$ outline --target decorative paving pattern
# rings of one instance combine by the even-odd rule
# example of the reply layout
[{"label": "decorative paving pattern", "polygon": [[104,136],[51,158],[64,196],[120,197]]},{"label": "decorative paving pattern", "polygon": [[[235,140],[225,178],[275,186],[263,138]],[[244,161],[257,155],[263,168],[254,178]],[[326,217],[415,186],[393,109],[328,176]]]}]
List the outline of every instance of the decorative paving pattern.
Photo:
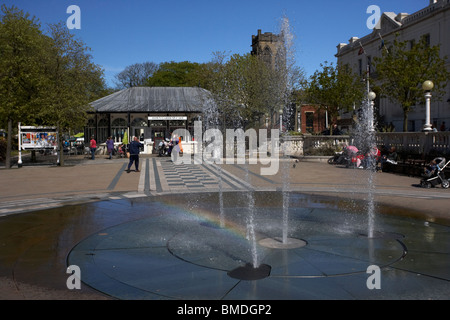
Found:
[{"label": "decorative paving pattern", "polygon": [[172,188],[186,187],[187,188],[208,188],[210,187],[219,188],[219,182],[218,178],[213,176],[205,170],[202,166],[198,165],[187,165],[185,164],[175,165],[171,162],[165,161],[161,161],[161,166],[168,185]]},{"label": "decorative paving pattern", "polygon": [[153,174],[150,174],[150,179],[155,179],[157,189],[164,192],[179,190],[201,191],[202,190],[209,191],[222,189],[227,190],[244,190],[250,188],[249,184],[242,180],[226,172],[220,172],[219,168],[211,165],[200,164],[182,164],[176,165],[170,160],[163,159],[159,160],[153,159],[153,166],[149,166],[153,169]]}]

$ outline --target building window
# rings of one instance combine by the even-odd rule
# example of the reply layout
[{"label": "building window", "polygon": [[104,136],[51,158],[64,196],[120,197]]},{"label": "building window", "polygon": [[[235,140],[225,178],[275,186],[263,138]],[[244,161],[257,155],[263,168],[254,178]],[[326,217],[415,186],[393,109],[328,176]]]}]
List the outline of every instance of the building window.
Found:
[{"label": "building window", "polygon": [[104,142],[107,140],[108,136],[108,120],[103,118],[103,119],[100,120],[98,124],[98,132],[97,130],[98,137],[97,142]]},{"label": "building window", "polygon": [[359,75],[362,76],[362,71],[363,73],[362,66],[362,59],[359,59],[358,62],[359,71]]},{"label": "building window", "polygon": [[85,142],[89,142],[92,136],[95,136],[95,131],[96,127],[95,120],[94,118],[90,118],[88,121],[87,125],[85,129]]},{"label": "building window", "polygon": [[408,131],[411,132],[415,132],[416,130],[416,121],[414,120],[409,120],[408,123]]},{"label": "building window", "polygon": [[306,130],[307,132],[312,133],[314,132],[314,112],[305,112],[306,122],[305,120]]},{"label": "building window", "polygon": [[170,120],[169,122],[169,126],[172,127],[184,127],[186,126],[186,122],[183,120]]},{"label": "building window", "polygon": [[143,141],[145,138],[146,133],[146,129],[148,126],[148,121],[142,118],[137,118],[132,121],[131,126],[132,130],[130,135],[133,136],[138,137],[140,141]]},{"label": "building window", "polygon": [[153,127],[162,127],[166,128],[167,126],[167,121],[165,120],[153,120],[151,121],[150,122],[150,126]]},{"label": "building window", "polygon": [[131,124],[131,127],[146,127],[148,126],[148,122],[145,120],[141,118],[137,118],[133,120]]},{"label": "building window", "polygon": [[425,39],[425,43],[427,47],[430,47],[431,43],[431,38],[430,34],[427,34],[423,35],[423,37],[424,41]]},{"label": "building window", "polygon": [[262,58],[264,62],[268,65],[271,65],[272,63],[272,53],[270,48],[269,47],[265,47],[262,54]]},{"label": "building window", "polygon": [[127,122],[126,120],[121,118],[117,118],[112,121],[111,129],[112,131],[112,137],[115,142],[122,142],[123,140],[124,134],[127,130]]}]

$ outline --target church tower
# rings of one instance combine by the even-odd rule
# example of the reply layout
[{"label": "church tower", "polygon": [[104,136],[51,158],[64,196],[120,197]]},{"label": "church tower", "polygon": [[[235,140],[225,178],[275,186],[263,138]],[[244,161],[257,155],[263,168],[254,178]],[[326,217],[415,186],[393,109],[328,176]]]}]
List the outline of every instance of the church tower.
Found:
[{"label": "church tower", "polygon": [[280,36],[270,32],[262,33],[259,28],[257,35],[252,35],[252,49],[251,54],[262,57],[263,61],[272,66],[274,66],[278,48],[280,40]]}]

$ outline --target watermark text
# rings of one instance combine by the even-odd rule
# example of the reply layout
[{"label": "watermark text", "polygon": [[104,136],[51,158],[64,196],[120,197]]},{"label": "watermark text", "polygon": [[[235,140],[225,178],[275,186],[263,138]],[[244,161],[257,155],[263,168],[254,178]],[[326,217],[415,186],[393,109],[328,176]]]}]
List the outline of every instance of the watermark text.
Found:
[{"label": "watermark text", "polygon": [[[180,154],[180,148],[175,147],[171,154],[173,163],[177,165],[182,164],[199,164],[205,163],[210,164],[235,164],[245,164],[247,160],[249,164],[257,164],[258,162],[262,165],[260,169],[261,175],[277,175],[279,168],[279,129],[271,129],[271,136],[269,142],[267,129],[260,129],[258,134],[255,129],[249,129],[244,132],[243,129],[227,129],[225,138],[219,129],[208,129],[203,132],[202,121],[194,121],[194,141],[196,141],[196,148],[193,159],[190,154]],[[173,132],[175,136],[187,138],[190,142],[190,132],[185,129],[178,129]],[[225,144],[225,153],[224,150],[224,142]]]},{"label": "watermark text", "polygon": [[66,273],[71,274],[68,278],[66,282],[66,285],[69,290],[77,289],[81,289],[81,272],[80,268],[76,265],[70,265],[67,269]]},{"label": "watermark text", "polygon": [[79,6],[75,5],[71,5],[67,8],[66,12],[67,14],[71,14],[67,19],[66,23],[67,27],[69,30],[76,29],[81,29],[81,10]]},{"label": "watermark text", "polygon": [[366,273],[371,274],[368,278],[366,282],[367,288],[370,290],[377,289],[381,289],[381,272],[379,267],[375,265],[370,265],[367,269]]},{"label": "watermark text", "polygon": [[381,16],[381,10],[379,6],[375,5],[371,5],[367,8],[366,12],[367,14],[371,14],[371,15],[367,20],[366,24],[368,29],[372,30],[375,29],[379,29],[381,28],[380,24]]}]

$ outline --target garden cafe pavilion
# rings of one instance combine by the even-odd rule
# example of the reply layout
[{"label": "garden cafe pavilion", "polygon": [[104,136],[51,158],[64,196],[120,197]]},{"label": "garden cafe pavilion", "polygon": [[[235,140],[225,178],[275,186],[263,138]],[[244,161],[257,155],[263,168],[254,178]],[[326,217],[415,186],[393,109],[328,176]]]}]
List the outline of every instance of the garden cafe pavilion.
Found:
[{"label": "garden cafe pavilion", "polygon": [[[104,143],[110,135],[116,143],[121,143],[126,136],[129,140],[135,135],[145,145],[144,153],[152,153],[152,149],[156,147],[161,140],[171,137],[172,132],[177,129],[187,129],[191,134],[192,141],[194,129],[194,121],[201,120],[202,113],[215,106],[210,92],[204,89],[196,87],[132,87],[114,93],[91,103],[93,110],[85,129],[86,143],[93,135],[98,143]],[[187,142],[188,137],[182,137],[183,141]]]}]

